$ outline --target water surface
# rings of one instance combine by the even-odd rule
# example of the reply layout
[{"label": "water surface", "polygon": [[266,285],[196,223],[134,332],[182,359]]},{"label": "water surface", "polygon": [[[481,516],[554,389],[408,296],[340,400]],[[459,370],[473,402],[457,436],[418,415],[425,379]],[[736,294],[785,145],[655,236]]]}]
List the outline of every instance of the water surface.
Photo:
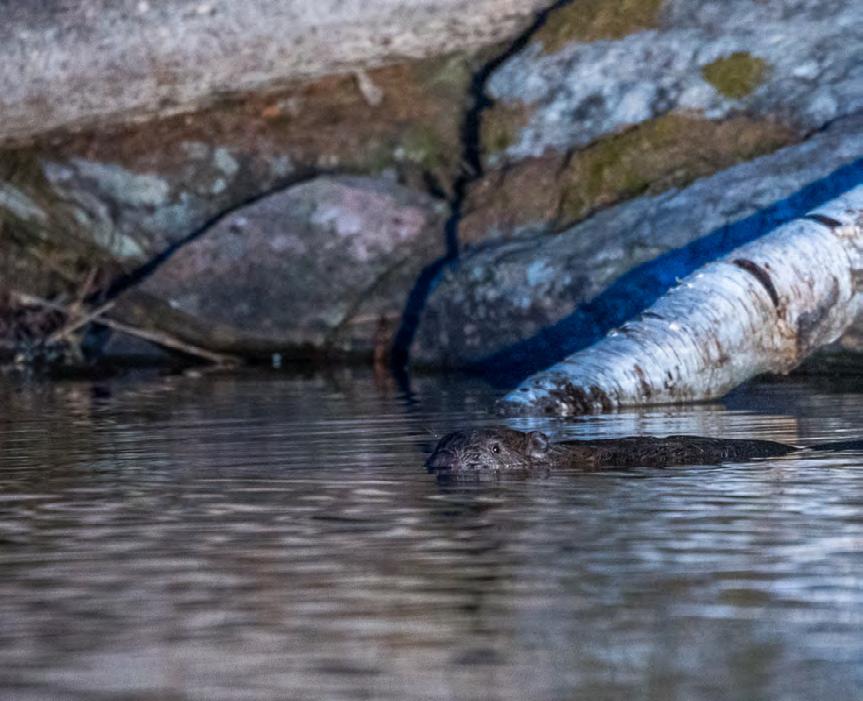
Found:
[{"label": "water surface", "polygon": [[[788,457],[726,466],[577,474],[466,484],[439,484],[421,465],[438,432],[495,422],[488,410],[498,393],[476,382],[419,378],[409,394],[358,372],[327,376],[137,377],[102,383],[0,384],[0,696],[4,699],[684,699],[851,699],[863,696],[863,454]],[[512,426],[543,428],[559,437],[681,433],[764,438],[805,444],[863,436],[863,391],[798,381],[753,386],[720,404],[634,411],[570,422],[509,422]]]}]

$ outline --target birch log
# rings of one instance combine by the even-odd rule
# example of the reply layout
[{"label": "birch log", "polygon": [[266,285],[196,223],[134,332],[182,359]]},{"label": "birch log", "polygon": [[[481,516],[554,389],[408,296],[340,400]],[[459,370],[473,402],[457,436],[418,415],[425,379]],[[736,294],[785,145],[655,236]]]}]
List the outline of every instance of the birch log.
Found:
[{"label": "birch log", "polygon": [[850,325],[861,306],[860,275],[863,264],[863,185],[840,197],[688,276],[636,319],[609,333],[603,340],[534,375],[502,399],[499,408],[506,413],[576,415],[627,406],[704,400],[719,397],[752,377],[764,373],[786,374],[816,349],[836,339]]}]

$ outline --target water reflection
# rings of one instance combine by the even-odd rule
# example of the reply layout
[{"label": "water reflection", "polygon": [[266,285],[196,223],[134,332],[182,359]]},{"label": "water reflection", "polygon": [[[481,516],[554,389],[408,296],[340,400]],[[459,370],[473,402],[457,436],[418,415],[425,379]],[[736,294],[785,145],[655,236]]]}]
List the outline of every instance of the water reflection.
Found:
[{"label": "water reflection", "polygon": [[[108,384],[0,386],[0,683],[4,698],[265,699],[306,698],[442,699],[675,698],[856,698],[863,687],[863,475],[858,454],[804,456],[713,468],[570,474],[488,483],[441,485],[422,466],[436,433],[498,421],[487,412],[496,393],[477,383],[419,379],[410,398],[361,374],[347,372],[326,378],[229,377],[128,379]],[[753,386],[722,404],[623,413],[571,422],[518,420],[511,425],[573,436],[687,432],[805,443],[863,436],[860,394],[796,383]]]}]

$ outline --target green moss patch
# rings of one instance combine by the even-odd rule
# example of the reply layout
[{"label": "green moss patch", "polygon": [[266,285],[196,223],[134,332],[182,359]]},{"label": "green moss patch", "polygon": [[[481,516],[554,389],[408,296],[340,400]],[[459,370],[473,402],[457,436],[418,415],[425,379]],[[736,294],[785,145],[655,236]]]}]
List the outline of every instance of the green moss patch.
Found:
[{"label": "green moss patch", "polygon": [[723,95],[732,99],[740,99],[752,93],[764,80],[768,71],[768,65],[765,61],[746,52],[737,52],[719,59],[703,67],[702,74],[705,79]]},{"label": "green moss patch", "polygon": [[718,123],[691,115],[669,114],[641,124],[623,133],[607,138],[573,154],[565,167],[561,180],[560,224],[567,225],[602,207],[647,192],[654,193],[681,186],[735,164],[772,151],[795,140],[796,134],[788,128],[770,121],[739,116]]},{"label": "green moss patch", "polygon": [[662,0],[577,0],[550,14],[546,22],[532,38],[541,43],[546,53],[555,53],[571,42],[588,42],[606,39],[619,39],[632,33],[657,26],[662,5]]},{"label": "green moss patch", "polygon": [[564,156],[560,154],[551,154],[546,156],[525,160],[501,170],[492,170],[485,176],[472,184],[468,190],[463,217],[459,226],[460,241],[465,244],[479,242],[491,236],[509,237],[518,229],[557,220],[559,203],[559,174],[564,163]]},{"label": "green moss patch", "polygon": [[409,126],[402,135],[401,144],[405,159],[421,166],[425,169],[432,172],[443,169],[452,153],[448,145],[443,142],[441,134],[436,130],[428,126],[418,124]]},{"label": "green moss patch", "polygon": [[518,140],[518,132],[527,125],[534,111],[533,107],[522,103],[508,104],[500,103],[482,112],[481,135],[481,145],[484,159],[491,155],[504,151]]},{"label": "green moss patch", "polygon": [[565,157],[560,154],[527,160],[493,171],[471,187],[460,233],[464,241],[473,242],[489,236],[513,236],[521,229],[563,230],[600,209],[643,194],[655,194],[673,187],[681,187],[732,165],[773,151],[797,140],[800,136],[788,127],[769,121],[740,116],[717,123],[695,115],[668,114],[592,144]]}]

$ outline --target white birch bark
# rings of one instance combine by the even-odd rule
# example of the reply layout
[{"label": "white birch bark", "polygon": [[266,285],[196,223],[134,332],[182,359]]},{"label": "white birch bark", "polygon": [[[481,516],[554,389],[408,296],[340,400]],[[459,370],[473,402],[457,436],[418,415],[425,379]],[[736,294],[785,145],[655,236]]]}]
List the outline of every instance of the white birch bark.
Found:
[{"label": "white birch bark", "polygon": [[609,333],[603,340],[530,377],[500,401],[500,409],[506,413],[576,415],[624,406],[704,400],[719,397],[750,378],[763,373],[787,373],[819,347],[835,340],[851,323],[861,307],[860,274],[863,267],[863,186],[859,186],[802,218],[797,219],[711,263],[684,279],[638,318]]}]

